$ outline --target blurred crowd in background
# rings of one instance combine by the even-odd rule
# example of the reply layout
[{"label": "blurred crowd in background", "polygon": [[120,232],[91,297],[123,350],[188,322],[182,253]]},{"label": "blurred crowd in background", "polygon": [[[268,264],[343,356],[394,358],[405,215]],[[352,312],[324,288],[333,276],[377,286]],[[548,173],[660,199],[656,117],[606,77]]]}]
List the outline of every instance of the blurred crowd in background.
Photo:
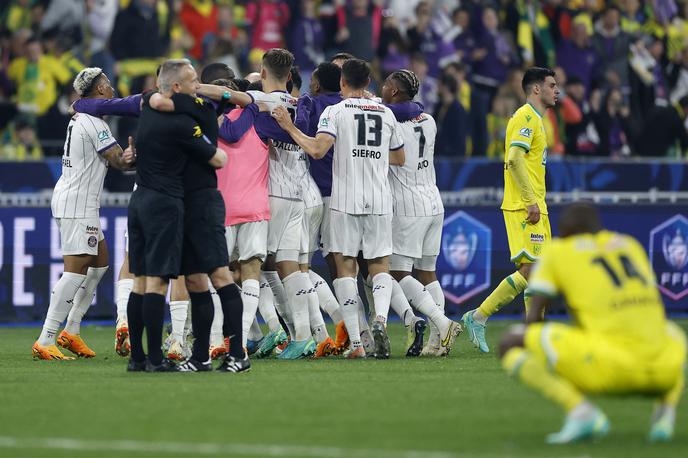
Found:
[{"label": "blurred crowd in background", "polygon": [[[535,65],[555,68],[562,93],[557,107],[545,114],[549,156],[601,156],[620,158],[629,156],[686,157],[688,142],[685,117],[688,112],[688,1],[668,0],[513,0],[489,1],[445,0],[4,0],[0,6],[0,157],[4,160],[35,160],[62,153],[69,104],[77,97],[70,83],[83,66],[100,66],[113,82],[120,97],[152,89],[156,67],[166,58],[189,57],[199,69],[210,62],[225,62],[240,76],[259,69],[263,51],[273,47],[286,47],[294,53],[307,92],[309,76],[318,63],[341,51],[372,62],[375,71],[374,92],[390,72],[404,67],[415,71],[422,83],[418,99],[438,122],[436,155],[446,157],[503,157],[506,122],[525,99],[520,85],[523,69]],[[117,124],[118,129],[131,132],[136,122],[122,119]]]}]

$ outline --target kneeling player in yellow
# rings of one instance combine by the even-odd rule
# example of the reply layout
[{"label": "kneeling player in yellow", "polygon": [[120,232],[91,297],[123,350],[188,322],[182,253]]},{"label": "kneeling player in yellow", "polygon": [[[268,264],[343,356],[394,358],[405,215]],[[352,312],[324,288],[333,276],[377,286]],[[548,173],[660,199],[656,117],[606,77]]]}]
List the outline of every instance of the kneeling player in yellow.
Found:
[{"label": "kneeling player in yellow", "polygon": [[[596,210],[588,204],[574,204],[564,210],[559,221],[560,239],[553,241],[534,269],[528,288],[532,296],[526,327],[519,325],[511,329],[503,338],[499,348],[503,366],[510,374],[564,408],[567,414],[562,430],[547,437],[547,443],[567,443],[587,438],[604,436],[609,431],[609,422],[602,411],[585,398],[586,394],[641,394],[655,396],[657,403],[653,414],[649,440],[654,441],[669,441],[673,435],[676,407],[683,389],[686,354],[686,336],[680,328],[666,319],[662,302],[654,282],[654,274],[644,250],[636,240],[626,235],[603,230]],[[554,296],[563,296],[575,324],[542,323],[542,313]]]},{"label": "kneeling player in yellow", "polygon": [[[490,352],[485,337],[485,328],[487,319],[505,305],[509,304],[526,289],[531,266],[539,257],[545,244],[551,239],[551,234],[545,197],[545,170],[547,157],[546,148],[547,142],[542,117],[547,109],[555,106],[559,92],[553,70],[535,67],[525,72],[521,85],[527,97],[527,102],[514,113],[507,126],[504,177],[504,196],[502,206],[512,263],[516,264],[518,270],[504,279],[477,309],[466,312],[462,319],[468,337],[481,352]],[[527,293],[525,297],[526,311],[530,303]]]}]

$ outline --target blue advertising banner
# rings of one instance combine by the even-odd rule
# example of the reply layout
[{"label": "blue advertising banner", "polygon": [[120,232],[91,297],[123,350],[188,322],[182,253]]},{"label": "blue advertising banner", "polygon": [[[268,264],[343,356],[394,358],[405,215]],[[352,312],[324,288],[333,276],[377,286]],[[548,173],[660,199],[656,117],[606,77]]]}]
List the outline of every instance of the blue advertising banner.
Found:
[{"label": "blue advertising banner", "polygon": [[[48,208],[0,208],[0,322],[18,322],[42,320],[47,308],[52,287],[63,271],[59,232]],[[503,278],[513,272],[514,266],[510,264],[507,240],[501,211],[495,207],[447,208],[437,273],[446,295],[448,312],[455,315],[480,303]],[[688,312],[688,210],[685,206],[655,205],[612,205],[599,207],[607,228],[633,235],[648,249],[665,305],[670,312]],[[115,312],[114,287],[124,255],[124,234],[127,222],[126,208],[103,208],[101,212],[101,224],[110,254],[110,268],[100,284],[92,307],[88,314],[89,319],[112,318]],[[554,233],[560,207],[552,205],[549,209]],[[515,304],[505,309],[505,313],[519,313],[523,310],[522,297]],[[314,260],[319,270],[324,270],[319,257]]]}]

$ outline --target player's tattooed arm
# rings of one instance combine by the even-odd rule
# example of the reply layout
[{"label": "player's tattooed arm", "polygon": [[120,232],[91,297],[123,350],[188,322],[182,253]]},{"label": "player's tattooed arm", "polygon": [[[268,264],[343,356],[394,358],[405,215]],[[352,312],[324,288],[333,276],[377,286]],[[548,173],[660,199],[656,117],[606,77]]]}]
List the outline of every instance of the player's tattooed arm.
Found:
[{"label": "player's tattooed arm", "polygon": [[201,84],[197,92],[198,95],[201,95],[217,101],[223,100],[225,93],[229,93],[229,101],[237,106],[244,107],[254,102],[254,100],[252,96],[246,93],[234,90],[227,87],[208,84]]},{"label": "player's tattooed arm", "polygon": [[130,170],[135,162],[135,151],[132,137],[129,137],[129,147],[127,148],[127,152],[123,151],[121,147],[116,143],[100,154],[106,159],[111,166],[119,170]]},{"label": "player's tattooed arm", "polygon": [[329,134],[319,133],[314,137],[308,136],[299,130],[294,124],[288,111],[283,106],[278,106],[272,111],[272,115],[276,120],[282,129],[284,129],[291,137],[307,154],[316,159],[320,159],[325,156],[327,152],[334,144],[335,138]]}]

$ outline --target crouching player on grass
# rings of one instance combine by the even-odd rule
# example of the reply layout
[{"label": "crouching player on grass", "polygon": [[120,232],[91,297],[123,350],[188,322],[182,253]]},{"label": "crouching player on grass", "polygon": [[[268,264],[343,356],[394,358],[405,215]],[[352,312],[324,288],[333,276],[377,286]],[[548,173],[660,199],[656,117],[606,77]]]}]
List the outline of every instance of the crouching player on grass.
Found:
[{"label": "crouching player on grass", "polygon": [[[650,441],[669,441],[673,436],[676,407],[683,389],[686,354],[686,340],[684,332],[673,323],[667,321],[650,263],[641,245],[632,237],[602,229],[598,213],[590,204],[573,204],[565,209],[559,221],[560,239],[554,241],[535,266],[528,288],[533,295],[531,307],[528,311],[526,327],[516,326],[504,336],[500,348],[503,366],[509,373],[562,407],[566,412],[566,421],[561,431],[547,436],[547,443],[559,444],[606,435],[610,427],[606,415],[586,398],[586,394],[641,394],[653,396],[656,401],[649,436]],[[542,323],[542,313],[554,296],[563,296],[575,324]]]}]

